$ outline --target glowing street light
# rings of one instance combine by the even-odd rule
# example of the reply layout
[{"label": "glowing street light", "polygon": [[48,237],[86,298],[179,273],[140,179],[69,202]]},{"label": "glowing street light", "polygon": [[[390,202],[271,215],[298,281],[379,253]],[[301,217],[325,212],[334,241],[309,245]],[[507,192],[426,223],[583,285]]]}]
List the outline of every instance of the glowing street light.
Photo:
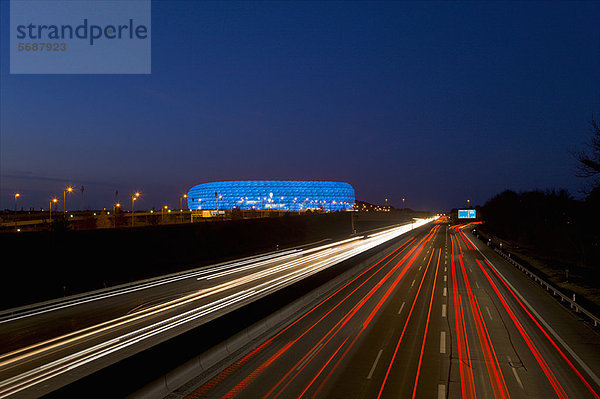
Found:
[{"label": "glowing street light", "polygon": [[467,199],[467,203],[469,209],[470,207],[470,199]]},{"label": "glowing street light", "polygon": [[140,197],[140,193],[138,192],[137,192],[132,195],[132,214],[131,225],[134,226],[134,211],[135,213],[134,207],[135,201]]},{"label": "glowing street light", "polygon": [[405,198],[402,198],[403,205],[403,209],[405,209]]},{"label": "glowing street light", "polygon": [[182,203],[183,199],[187,199],[188,195],[187,194],[183,194],[179,199],[180,199],[180,210],[181,212],[183,208],[181,207],[183,206]]},{"label": "glowing street light", "polygon": [[67,212],[66,203],[66,197],[67,191],[69,194],[73,192],[73,188],[70,186],[63,190],[63,212],[65,213]]},{"label": "glowing street light", "polygon": [[20,196],[20,193],[15,193],[14,196],[14,202],[15,204],[14,213],[15,229],[17,229],[17,200]]},{"label": "glowing street light", "polygon": [[114,228],[118,227],[117,226],[117,209],[120,209],[121,205],[120,203],[115,203],[113,206],[113,212],[114,224]]},{"label": "glowing street light", "polygon": [[58,199],[56,198],[52,198],[50,201],[49,206],[50,204],[49,208],[50,212],[49,217],[50,222],[52,222],[52,204],[56,204],[58,201]]}]

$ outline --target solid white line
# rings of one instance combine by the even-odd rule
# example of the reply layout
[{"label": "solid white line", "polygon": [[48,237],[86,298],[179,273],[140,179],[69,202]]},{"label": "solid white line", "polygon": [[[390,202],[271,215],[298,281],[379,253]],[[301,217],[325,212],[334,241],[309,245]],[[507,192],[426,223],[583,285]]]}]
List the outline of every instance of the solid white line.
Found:
[{"label": "solid white line", "polygon": [[446,304],[442,304],[442,317],[446,317],[447,311],[447,309]]},{"label": "solid white line", "polygon": [[372,376],[379,360],[383,350],[381,349],[380,349],[376,358],[369,373],[367,377],[367,379],[371,379]]},{"label": "solid white line", "polygon": [[441,384],[439,384],[438,387],[438,399],[445,399],[446,397],[446,389],[445,385]]},{"label": "solid white line", "polygon": [[487,312],[490,319],[491,320],[493,320],[493,318],[489,309],[486,305],[485,308]]},{"label": "solid white line", "polygon": [[441,331],[440,336],[440,352],[441,354],[445,354],[446,352],[446,333],[445,331]]},{"label": "solid white line", "polygon": [[569,353],[574,359],[594,381],[598,385],[600,385],[600,379],[591,369],[558,334],[541,316],[504,276],[482,252],[476,247],[478,251],[489,263],[502,278],[510,288],[514,291],[517,296],[534,315],[546,328],[554,337]]},{"label": "solid white line", "polygon": [[400,314],[403,309],[405,305],[405,302],[403,302],[397,313],[398,314]]},{"label": "solid white line", "polygon": [[443,292],[443,296],[447,296],[447,289],[448,288],[444,287]]},{"label": "solid white line", "polygon": [[507,357],[509,364],[510,365],[514,376],[517,382],[521,389],[524,389],[522,382],[516,370],[516,368],[512,367],[512,362],[510,357],[508,355]]},{"label": "solid white line", "polygon": [[296,371],[299,371],[307,362],[311,360],[311,359],[314,355],[319,349],[322,345],[323,344],[319,344],[318,346],[311,351],[308,357],[306,357],[296,369]]}]

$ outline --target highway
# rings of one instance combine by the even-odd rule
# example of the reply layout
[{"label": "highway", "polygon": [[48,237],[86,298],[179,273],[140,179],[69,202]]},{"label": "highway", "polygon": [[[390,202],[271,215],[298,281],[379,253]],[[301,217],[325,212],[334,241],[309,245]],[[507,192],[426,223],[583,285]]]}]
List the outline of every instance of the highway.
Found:
[{"label": "highway", "polygon": [[421,220],[412,224],[391,228],[380,232],[309,248],[292,250],[206,268],[183,274],[145,282],[89,295],[3,314],[0,318],[0,397],[38,397],[127,357],[178,335],[334,265],[399,237],[414,228],[424,225],[432,220]]},{"label": "highway", "polygon": [[170,396],[190,398],[435,398],[600,398],[600,335],[557,301],[470,234],[470,225],[450,226],[441,220],[436,225],[400,242],[393,252],[367,267],[357,276],[240,358],[216,371],[194,386],[185,386]]}]

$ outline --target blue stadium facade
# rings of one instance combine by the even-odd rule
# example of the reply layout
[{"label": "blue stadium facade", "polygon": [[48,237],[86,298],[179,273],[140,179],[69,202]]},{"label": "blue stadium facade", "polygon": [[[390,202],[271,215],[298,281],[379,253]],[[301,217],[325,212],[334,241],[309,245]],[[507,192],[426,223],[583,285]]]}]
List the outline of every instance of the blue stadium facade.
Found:
[{"label": "blue stadium facade", "polygon": [[302,211],[308,209],[330,211],[347,211],[353,208],[355,197],[354,190],[350,184],[342,182],[316,181],[225,181],[199,184],[189,190],[187,199],[189,210],[229,210],[235,208],[239,208],[243,210],[263,210]]}]

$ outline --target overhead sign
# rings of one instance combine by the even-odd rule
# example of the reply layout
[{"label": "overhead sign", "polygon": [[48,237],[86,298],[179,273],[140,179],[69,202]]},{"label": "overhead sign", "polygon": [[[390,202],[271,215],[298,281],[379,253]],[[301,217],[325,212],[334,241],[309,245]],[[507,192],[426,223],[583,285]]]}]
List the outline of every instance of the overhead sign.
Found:
[{"label": "overhead sign", "polygon": [[458,218],[461,219],[475,219],[476,217],[476,210],[458,210]]}]

